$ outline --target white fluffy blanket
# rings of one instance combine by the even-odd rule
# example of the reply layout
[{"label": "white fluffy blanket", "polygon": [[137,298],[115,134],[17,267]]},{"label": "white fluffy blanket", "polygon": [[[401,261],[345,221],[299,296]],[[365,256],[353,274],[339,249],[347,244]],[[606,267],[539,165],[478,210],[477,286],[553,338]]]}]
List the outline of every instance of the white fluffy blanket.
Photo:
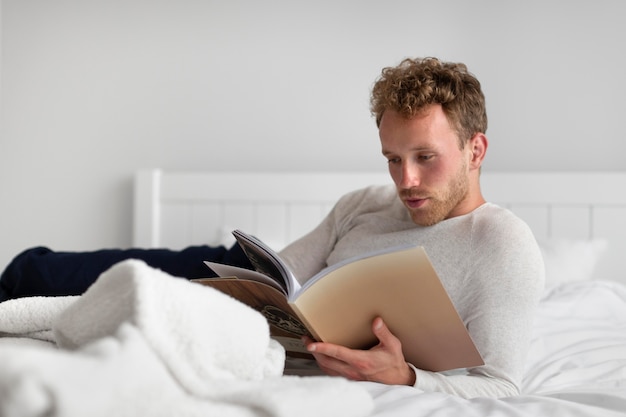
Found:
[{"label": "white fluffy blanket", "polygon": [[218,416],[223,417],[286,416],[366,416],[372,412],[373,400],[362,387],[339,378],[282,376],[285,350],[270,338],[267,323],[259,313],[213,289],[170,276],[139,261],[132,260],[119,263],[103,274],[86,293],[79,297],[38,297],[10,300],[0,305],[0,416]]}]

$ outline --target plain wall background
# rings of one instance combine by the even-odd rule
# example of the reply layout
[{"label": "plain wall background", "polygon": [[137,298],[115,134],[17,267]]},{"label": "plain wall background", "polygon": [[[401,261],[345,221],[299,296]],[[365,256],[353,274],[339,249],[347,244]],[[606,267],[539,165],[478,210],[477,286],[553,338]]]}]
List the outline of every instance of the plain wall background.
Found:
[{"label": "plain wall background", "polygon": [[432,55],[467,63],[483,84],[488,103],[490,148],[484,170],[513,171],[626,170],[626,147],[623,136],[623,119],[626,112],[626,24],[626,4],[620,0],[487,1],[447,0],[332,1],[250,0],[1,0],[0,250],[0,268],[22,249],[42,244],[57,250],[88,250],[131,245],[132,175],[137,169],[158,167],[173,170],[349,171],[387,169],[379,150],[377,131],[369,110],[369,89],[383,66],[396,65],[403,57]]}]

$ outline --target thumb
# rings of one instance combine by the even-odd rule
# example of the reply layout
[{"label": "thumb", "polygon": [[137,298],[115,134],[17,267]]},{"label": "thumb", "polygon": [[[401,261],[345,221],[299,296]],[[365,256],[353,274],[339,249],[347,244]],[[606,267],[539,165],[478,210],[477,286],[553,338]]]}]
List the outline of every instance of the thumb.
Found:
[{"label": "thumb", "polygon": [[402,358],[402,362],[404,362],[404,358],[402,350],[402,346],[401,342],[391,331],[380,316],[373,320],[372,329],[379,342],[378,347],[391,352],[392,352]]},{"label": "thumb", "polygon": [[390,340],[395,339],[395,337],[386,325],[381,317],[374,318],[372,325],[372,329],[374,334],[382,344],[387,344]]}]

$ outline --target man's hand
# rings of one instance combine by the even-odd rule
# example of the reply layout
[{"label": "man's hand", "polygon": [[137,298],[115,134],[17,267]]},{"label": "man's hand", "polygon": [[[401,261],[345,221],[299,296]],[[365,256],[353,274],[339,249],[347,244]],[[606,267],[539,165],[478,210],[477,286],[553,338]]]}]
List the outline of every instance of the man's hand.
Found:
[{"label": "man's hand", "polygon": [[309,352],[312,353],[321,369],[330,376],[342,376],[352,380],[364,380],[378,382],[393,385],[414,385],[416,376],[412,368],[408,365],[403,356],[401,342],[393,335],[380,317],[372,322],[372,329],[379,342],[376,346],[368,350],[355,350],[329,343],[314,342],[309,338],[305,338],[304,342]]}]

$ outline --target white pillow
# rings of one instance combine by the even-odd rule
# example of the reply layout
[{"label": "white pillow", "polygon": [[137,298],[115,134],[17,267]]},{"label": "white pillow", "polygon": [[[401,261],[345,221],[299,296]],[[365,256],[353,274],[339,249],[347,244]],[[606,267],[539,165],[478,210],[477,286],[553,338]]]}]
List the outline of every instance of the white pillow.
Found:
[{"label": "white pillow", "polygon": [[584,281],[593,279],[593,273],[597,264],[603,253],[607,250],[608,242],[604,239],[547,239],[538,241],[544,260],[546,271],[546,289],[568,282]]}]

